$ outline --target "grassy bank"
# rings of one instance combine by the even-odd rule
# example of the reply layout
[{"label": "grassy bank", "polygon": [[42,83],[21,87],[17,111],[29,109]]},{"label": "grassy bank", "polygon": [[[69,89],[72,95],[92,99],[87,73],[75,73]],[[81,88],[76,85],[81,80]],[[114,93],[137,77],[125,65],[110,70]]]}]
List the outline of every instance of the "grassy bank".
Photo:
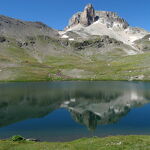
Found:
[{"label": "grassy bank", "polygon": [[150,148],[150,136],[114,136],[116,137],[98,138],[85,138],[77,140],[72,142],[59,143],[37,142],[26,142],[28,141],[20,142],[14,142],[10,140],[2,141],[0,141],[0,150],[149,150]]}]

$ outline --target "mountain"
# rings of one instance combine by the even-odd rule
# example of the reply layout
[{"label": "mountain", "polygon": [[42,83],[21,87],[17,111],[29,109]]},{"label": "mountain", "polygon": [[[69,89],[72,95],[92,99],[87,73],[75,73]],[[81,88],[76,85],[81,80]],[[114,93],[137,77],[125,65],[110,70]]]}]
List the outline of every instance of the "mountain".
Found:
[{"label": "mountain", "polygon": [[0,35],[2,36],[6,36],[11,38],[15,38],[16,40],[25,39],[26,39],[26,37],[30,36],[34,36],[43,35],[53,37],[53,38],[57,36],[58,34],[59,33],[55,30],[54,30],[46,25],[40,22],[29,22],[16,19],[15,19],[1,15],[0,16]]},{"label": "mountain", "polygon": [[21,81],[54,80],[150,80],[150,74],[149,76],[150,69],[149,65],[150,61],[149,59],[150,53],[150,33],[144,29],[132,27],[129,24],[126,20],[120,17],[115,12],[101,11],[96,11],[92,5],[93,4],[88,4],[82,12],[78,12],[70,19],[69,24],[63,31],[55,30],[40,22],[34,22],[24,21],[0,15],[0,81]]},{"label": "mountain", "polygon": [[77,13],[70,19],[69,24],[66,28],[65,32],[63,34],[62,39],[66,33],[67,34],[69,31],[73,31],[74,32],[83,38],[86,38],[93,35],[99,35],[99,36],[103,35],[107,35],[111,38],[113,38],[115,39],[131,46],[137,50],[139,49],[136,47],[134,42],[137,40],[142,38],[148,34],[150,34],[149,32],[143,29],[129,26],[128,22],[122,18],[117,15],[116,13],[107,11],[95,11],[93,6],[91,5],[93,4],[88,4],[85,8],[83,12],[79,12]]}]

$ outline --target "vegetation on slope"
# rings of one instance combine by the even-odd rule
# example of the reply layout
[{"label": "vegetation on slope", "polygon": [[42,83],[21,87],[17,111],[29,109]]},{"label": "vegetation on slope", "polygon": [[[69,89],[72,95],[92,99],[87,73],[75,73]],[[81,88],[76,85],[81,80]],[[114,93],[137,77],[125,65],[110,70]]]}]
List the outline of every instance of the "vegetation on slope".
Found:
[{"label": "vegetation on slope", "polygon": [[[0,81],[41,81],[64,80],[150,80],[150,71],[149,62],[150,52],[148,51],[142,54],[132,55],[127,55],[123,48],[129,48],[119,43],[116,47],[116,41],[107,37],[86,40],[82,42],[68,41],[67,40],[53,39],[47,36],[39,36],[35,37],[27,37],[26,41],[19,42],[14,39],[5,38],[0,44]],[[110,46],[106,48],[105,43],[110,42],[106,44]],[[106,38],[106,42],[104,39]],[[82,49],[79,48],[82,47]]]},{"label": "vegetation on slope", "polygon": [[32,142],[26,141],[24,140],[19,142],[15,141],[7,140],[0,141],[0,150],[149,150],[150,148],[150,136],[115,136],[117,137],[98,138],[95,137],[91,138],[85,138],[81,139],[71,142],[60,143],[56,142],[57,143],[39,142]]}]

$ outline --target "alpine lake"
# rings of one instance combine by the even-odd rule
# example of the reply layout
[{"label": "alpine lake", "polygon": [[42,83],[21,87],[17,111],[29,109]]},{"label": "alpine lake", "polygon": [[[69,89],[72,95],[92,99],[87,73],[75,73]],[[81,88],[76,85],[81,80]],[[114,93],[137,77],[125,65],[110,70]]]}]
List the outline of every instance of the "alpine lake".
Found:
[{"label": "alpine lake", "polygon": [[64,81],[60,82],[36,82],[4,83],[0,83],[0,139],[5,139],[15,135],[20,135],[26,138],[31,138],[38,139],[41,141],[70,141],[84,137],[92,137],[94,136],[103,137],[115,135],[150,135],[150,82],[142,82],[112,81]]}]

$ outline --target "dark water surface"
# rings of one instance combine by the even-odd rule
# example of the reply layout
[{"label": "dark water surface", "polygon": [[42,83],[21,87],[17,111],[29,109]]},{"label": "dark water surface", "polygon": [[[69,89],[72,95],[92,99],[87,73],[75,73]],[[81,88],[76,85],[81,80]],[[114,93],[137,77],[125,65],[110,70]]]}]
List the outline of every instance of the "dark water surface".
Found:
[{"label": "dark water surface", "polygon": [[0,83],[0,139],[7,138],[13,135],[21,135],[27,138],[34,138],[46,141],[69,141],[83,137],[98,136],[120,135],[133,134],[150,134],[150,82],[123,82],[115,81],[111,82],[107,81],[102,81],[98,82],[48,82],[26,83]]}]

